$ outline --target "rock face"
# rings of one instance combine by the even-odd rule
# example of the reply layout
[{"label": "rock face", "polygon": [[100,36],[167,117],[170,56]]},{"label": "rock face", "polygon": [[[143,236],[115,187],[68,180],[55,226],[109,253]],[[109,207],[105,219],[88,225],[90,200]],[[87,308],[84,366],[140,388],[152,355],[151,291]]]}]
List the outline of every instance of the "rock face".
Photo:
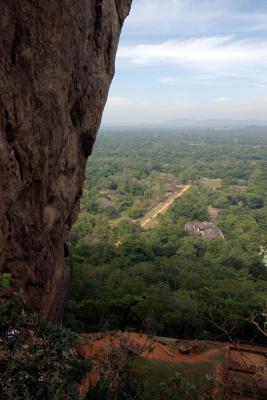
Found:
[{"label": "rock face", "polygon": [[116,50],[123,22],[130,10],[131,0],[1,0],[0,5],[0,229],[0,273],[11,274],[11,285],[23,287],[27,302],[30,308],[48,316],[53,322],[60,319],[65,301],[70,273],[64,262],[64,255],[67,251],[68,234],[79,208],[79,200],[82,193],[84,174],[87,158],[91,153],[113,75]]},{"label": "rock face", "polygon": [[212,240],[217,238],[222,239],[224,239],[223,232],[222,234],[221,230],[212,223],[208,222],[189,222],[185,224],[185,230],[190,233],[200,236],[204,239],[208,240]]}]

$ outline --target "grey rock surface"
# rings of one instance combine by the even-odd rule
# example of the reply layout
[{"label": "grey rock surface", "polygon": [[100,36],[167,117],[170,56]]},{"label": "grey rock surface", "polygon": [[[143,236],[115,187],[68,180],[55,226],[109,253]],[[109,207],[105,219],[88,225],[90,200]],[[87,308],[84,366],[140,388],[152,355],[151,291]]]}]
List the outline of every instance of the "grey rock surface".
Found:
[{"label": "grey rock surface", "polygon": [[200,236],[204,239],[209,240],[218,239],[216,238],[223,239],[224,241],[224,236],[220,229],[210,222],[189,222],[185,224],[185,230],[190,233]]}]

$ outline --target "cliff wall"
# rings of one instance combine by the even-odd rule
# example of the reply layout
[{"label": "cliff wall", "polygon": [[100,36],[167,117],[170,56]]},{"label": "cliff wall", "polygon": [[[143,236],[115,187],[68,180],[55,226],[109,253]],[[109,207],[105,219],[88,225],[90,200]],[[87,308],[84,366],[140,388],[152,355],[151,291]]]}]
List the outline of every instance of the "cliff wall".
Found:
[{"label": "cliff wall", "polygon": [[[70,227],[79,209],[79,201],[82,191],[86,161],[92,150],[113,75],[116,50],[123,22],[130,10],[131,0],[1,0],[0,5],[0,273],[10,273],[12,287],[23,287],[29,307],[47,316],[53,321],[59,321],[65,303],[70,272],[64,261]],[[2,291],[2,296],[8,295]]]}]

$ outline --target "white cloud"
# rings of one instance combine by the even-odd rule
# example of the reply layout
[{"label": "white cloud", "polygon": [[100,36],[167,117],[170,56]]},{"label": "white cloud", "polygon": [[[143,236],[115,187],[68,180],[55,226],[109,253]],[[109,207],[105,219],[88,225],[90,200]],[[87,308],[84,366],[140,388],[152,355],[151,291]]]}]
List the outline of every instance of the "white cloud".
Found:
[{"label": "white cloud", "polygon": [[126,105],[132,105],[134,103],[133,99],[128,98],[120,96],[109,96],[108,101],[109,106],[116,107],[122,107]]},{"label": "white cloud", "polygon": [[141,107],[149,107],[151,104],[152,103],[148,100],[143,100],[126,97],[118,96],[109,96],[108,100],[108,104],[107,107],[110,107],[120,109],[123,107],[128,106],[135,106],[137,105]]},{"label": "white cloud", "polygon": [[232,16],[232,20],[237,23],[241,24],[243,26],[243,30],[250,31],[266,31],[267,29],[267,14],[266,12],[262,13],[257,13],[253,12],[255,13],[245,13],[237,15]]},{"label": "white cloud", "polygon": [[[237,118],[266,119],[267,101],[263,95],[267,85],[266,77],[267,63],[267,10],[267,2],[251,0],[134,0],[131,13],[125,24],[117,58],[117,75],[111,91],[117,95],[110,97],[105,111],[104,120],[114,123],[156,122],[175,118]],[[147,100],[143,97],[148,97],[153,100]]]},{"label": "white cloud", "polygon": [[243,0],[153,0],[134,0],[130,16],[126,22],[126,33],[136,36],[140,36],[140,33],[155,36],[161,34],[167,35],[193,33],[202,34],[212,30],[216,32],[222,20],[229,21],[229,17],[234,16]]},{"label": "white cloud", "polygon": [[111,124],[122,124],[133,125],[141,123],[154,123],[167,121],[167,120],[183,118],[190,119],[207,119],[212,118],[235,119],[253,119],[266,120],[267,96],[261,96],[248,98],[236,99],[229,97],[224,97],[203,101],[197,101],[186,96],[163,102],[159,100],[149,101],[127,98],[119,102],[110,97],[106,107],[103,120],[104,125]]},{"label": "white cloud", "polygon": [[[222,33],[232,34],[237,32],[260,31],[267,31],[267,13],[265,0],[260,1],[250,0],[134,0],[129,18],[126,20],[125,29],[125,34],[137,37],[148,34],[151,38],[160,35],[170,36],[194,34],[206,34],[207,32],[215,34],[219,32]],[[254,10],[248,11],[249,4],[253,6]]]},{"label": "white cloud", "polygon": [[265,82],[258,82],[257,84],[256,82],[254,86],[257,88],[263,89],[267,89],[267,83]]},{"label": "white cloud", "polygon": [[[227,81],[229,81],[229,75],[227,76],[223,76],[225,75],[221,74],[220,73],[219,80],[217,75],[206,74],[204,71],[202,75],[192,75],[186,76],[180,75],[176,77],[169,77],[159,78],[158,81],[159,82],[164,85],[173,86],[183,84],[189,84],[187,85],[193,84],[194,86],[199,85],[205,86],[209,85],[224,86]],[[235,77],[232,75],[233,80]]]},{"label": "white cloud", "polygon": [[167,41],[157,44],[145,44],[121,46],[118,55],[118,64],[128,68],[132,67],[147,68],[160,67],[164,72],[164,68],[170,67],[177,71],[177,76],[166,76],[158,79],[159,82],[164,85],[174,86],[183,83],[185,84],[222,86],[229,85],[233,86],[242,83],[245,88],[253,87],[259,90],[265,87],[266,83],[267,57],[267,39],[253,39],[237,40],[233,37],[225,36],[215,37],[192,38],[188,40],[177,40]]},{"label": "white cloud", "polygon": [[227,104],[231,102],[232,102],[233,99],[232,98],[227,96],[222,96],[224,97],[215,98],[214,101],[215,103],[222,104]]},{"label": "white cloud", "polygon": [[160,78],[159,81],[160,83],[165,84],[171,85],[176,84],[179,82],[179,78],[171,78],[165,77],[167,78]]},{"label": "white cloud", "polygon": [[[118,62],[144,66],[149,66],[158,65],[162,66],[171,65],[185,65],[190,67],[207,71],[216,72],[216,74],[239,74],[239,70],[243,72],[262,70],[266,75],[267,57],[267,40],[258,40],[254,39],[238,40],[228,36],[223,36],[219,37],[210,37],[194,38],[187,40],[176,40],[168,41],[157,44],[149,44],[127,45],[121,46],[118,53]],[[165,83],[171,83],[171,79],[165,78]]]}]

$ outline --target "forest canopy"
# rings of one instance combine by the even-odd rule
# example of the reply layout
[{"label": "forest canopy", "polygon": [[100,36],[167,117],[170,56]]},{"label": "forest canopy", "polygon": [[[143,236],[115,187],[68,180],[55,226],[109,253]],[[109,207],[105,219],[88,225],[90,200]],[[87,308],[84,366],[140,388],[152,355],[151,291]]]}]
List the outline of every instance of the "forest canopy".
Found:
[{"label": "forest canopy", "polygon": [[[250,315],[263,309],[267,291],[267,272],[265,252],[267,248],[267,134],[264,130],[250,128],[241,130],[182,130],[106,131],[101,134],[88,165],[85,188],[81,204],[81,212],[71,232],[71,250],[68,262],[72,268],[71,295],[65,315],[65,323],[77,332],[125,329],[167,336],[204,339],[221,339],[260,340],[260,335],[250,322]],[[185,231],[184,224],[190,221],[210,221],[222,231],[225,239],[204,240]],[[141,227],[143,219],[153,207],[184,184],[191,185],[190,189],[175,201],[168,209],[145,227]]]}]

